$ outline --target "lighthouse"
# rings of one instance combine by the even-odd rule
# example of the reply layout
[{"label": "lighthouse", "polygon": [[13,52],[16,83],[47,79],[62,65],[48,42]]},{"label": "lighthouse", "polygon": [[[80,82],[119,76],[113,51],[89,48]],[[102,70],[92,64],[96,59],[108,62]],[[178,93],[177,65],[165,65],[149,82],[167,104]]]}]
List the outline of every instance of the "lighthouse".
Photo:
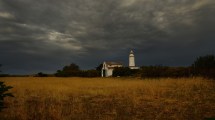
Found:
[{"label": "lighthouse", "polygon": [[129,68],[132,69],[139,69],[139,67],[136,67],[135,64],[135,58],[134,53],[131,49],[129,56]]}]

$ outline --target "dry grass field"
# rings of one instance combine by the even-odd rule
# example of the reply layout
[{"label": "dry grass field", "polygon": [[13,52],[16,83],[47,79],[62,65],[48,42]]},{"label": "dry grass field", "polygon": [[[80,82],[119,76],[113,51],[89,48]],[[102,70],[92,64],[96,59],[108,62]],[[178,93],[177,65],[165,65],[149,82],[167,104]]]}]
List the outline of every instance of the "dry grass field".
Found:
[{"label": "dry grass field", "polygon": [[9,91],[14,94],[15,98],[5,98],[8,108],[3,110],[0,114],[1,120],[80,120],[156,120],[201,120],[207,118],[215,118],[215,81],[207,80],[200,78],[161,79],[145,79],[143,80],[135,78],[60,78],[50,77],[46,78],[28,77],[22,77],[18,78],[12,77],[7,78],[0,78],[0,81],[5,81],[7,85],[15,87]]}]

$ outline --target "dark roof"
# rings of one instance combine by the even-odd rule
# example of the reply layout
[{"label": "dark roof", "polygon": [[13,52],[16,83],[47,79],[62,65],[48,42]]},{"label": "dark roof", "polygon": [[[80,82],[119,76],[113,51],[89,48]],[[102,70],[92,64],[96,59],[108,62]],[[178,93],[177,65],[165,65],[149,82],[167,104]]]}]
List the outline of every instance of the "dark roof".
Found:
[{"label": "dark roof", "polygon": [[120,62],[104,62],[108,65],[122,65],[122,63]]}]

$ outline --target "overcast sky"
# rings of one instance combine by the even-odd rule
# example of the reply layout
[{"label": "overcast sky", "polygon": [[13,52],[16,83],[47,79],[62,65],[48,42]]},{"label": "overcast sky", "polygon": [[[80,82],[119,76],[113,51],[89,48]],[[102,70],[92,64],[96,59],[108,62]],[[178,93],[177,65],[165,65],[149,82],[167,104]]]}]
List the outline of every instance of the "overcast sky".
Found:
[{"label": "overcast sky", "polygon": [[124,63],[124,67],[128,65],[128,56],[130,49],[134,50],[137,66],[148,65],[155,65],[159,64],[173,66],[188,66],[199,56],[215,53],[215,0],[0,0],[0,62],[3,66],[1,68],[4,73],[28,74],[42,72],[54,73],[57,70],[71,63],[76,63],[83,69],[92,69],[104,61],[120,61]]}]

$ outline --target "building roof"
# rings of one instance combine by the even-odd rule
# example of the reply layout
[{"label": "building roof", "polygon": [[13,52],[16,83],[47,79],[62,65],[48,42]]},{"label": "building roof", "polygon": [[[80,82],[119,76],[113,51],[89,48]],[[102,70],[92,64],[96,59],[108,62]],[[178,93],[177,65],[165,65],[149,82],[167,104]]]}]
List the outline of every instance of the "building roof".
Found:
[{"label": "building roof", "polygon": [[122,65],[122,63],[120,62],[104,62],[108,65]]}]

